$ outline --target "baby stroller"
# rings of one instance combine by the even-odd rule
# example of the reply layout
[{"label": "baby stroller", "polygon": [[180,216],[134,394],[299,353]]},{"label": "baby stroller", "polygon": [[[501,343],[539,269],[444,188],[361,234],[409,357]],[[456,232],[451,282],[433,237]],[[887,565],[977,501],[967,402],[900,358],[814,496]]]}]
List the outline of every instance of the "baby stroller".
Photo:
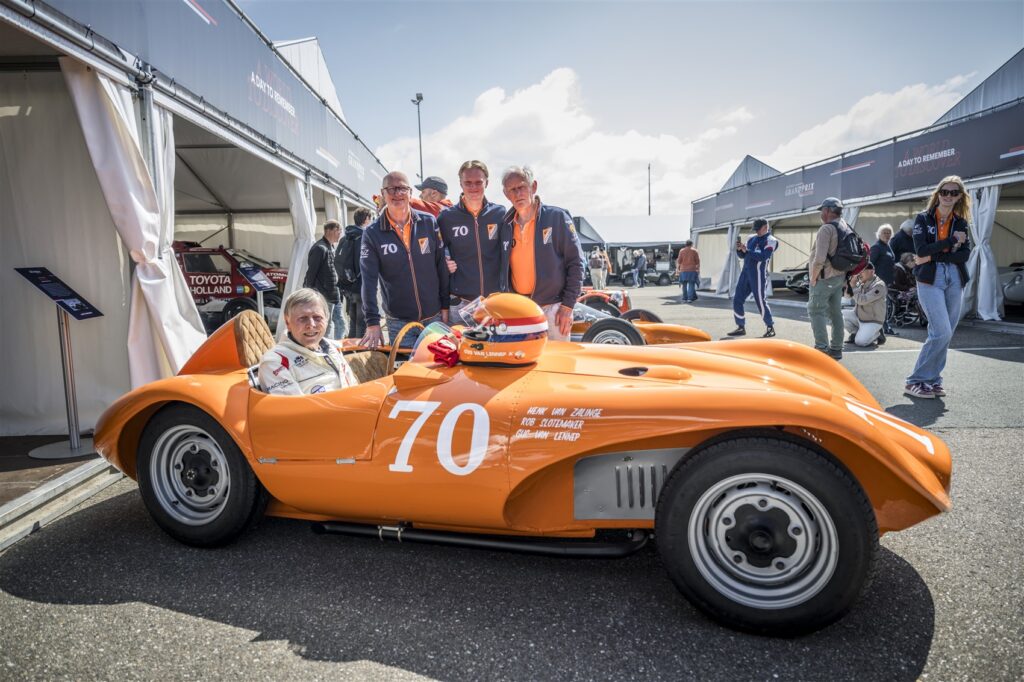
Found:
[{"label": "baby stroller", "polygon": [[900,327],[911,326],[916,324],[922,327],[927,326],[927,317],[919,304],[916,287],[903,291],[889,290],[887,296],[887,307],[886,311],[887,321],[891,326]]}]

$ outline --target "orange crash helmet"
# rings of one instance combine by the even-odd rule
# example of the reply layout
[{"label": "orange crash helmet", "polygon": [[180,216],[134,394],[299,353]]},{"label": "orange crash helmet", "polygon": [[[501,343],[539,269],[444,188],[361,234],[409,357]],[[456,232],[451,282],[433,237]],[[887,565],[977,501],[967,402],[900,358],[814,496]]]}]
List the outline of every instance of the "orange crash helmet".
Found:
[{"label": "orange crash helmet", "polygon": [[496,293],[480,301],[471,311],[467,311],[475,324],[463,331],[459,349],[459,360],[465,364],[519,366],[535,363],[543,350],[548,334],[548,321],[542,309],[531,299],[512,293]]}]

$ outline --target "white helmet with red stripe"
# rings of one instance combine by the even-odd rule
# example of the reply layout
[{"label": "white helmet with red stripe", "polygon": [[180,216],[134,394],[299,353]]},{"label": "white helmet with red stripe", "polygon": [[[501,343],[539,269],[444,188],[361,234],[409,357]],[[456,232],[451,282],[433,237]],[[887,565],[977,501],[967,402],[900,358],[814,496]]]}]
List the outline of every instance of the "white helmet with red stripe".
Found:
[{"label": "white helmet with red stripe", "polygon": [[546,342],[548,333],[548,321],[542,309],[529,298],[514,293],[496,293],[484,299],[471,314],[476,325],[463,331],[459,351],[459,360],[466,364],[477,364],[517,366],[535,363],[540,355]]}]

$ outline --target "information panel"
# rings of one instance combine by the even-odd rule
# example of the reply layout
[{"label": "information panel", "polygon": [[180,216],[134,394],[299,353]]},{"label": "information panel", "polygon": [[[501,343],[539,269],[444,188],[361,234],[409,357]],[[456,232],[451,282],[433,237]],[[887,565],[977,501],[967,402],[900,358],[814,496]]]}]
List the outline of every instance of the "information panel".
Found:
[{"label": "information panel", "polygon": [[276,286],[259,267],[250,262],[238,259],[238,268],[243,277],[253,286],[256,291],[267,292],[265,291],[277,290]]},{"label": "information panel", "polygon": [[101,312],[46,268],[42,267],[15,268],[15,270],[45,294],[61,308],[77,320],[89,319],[104,316]]}]

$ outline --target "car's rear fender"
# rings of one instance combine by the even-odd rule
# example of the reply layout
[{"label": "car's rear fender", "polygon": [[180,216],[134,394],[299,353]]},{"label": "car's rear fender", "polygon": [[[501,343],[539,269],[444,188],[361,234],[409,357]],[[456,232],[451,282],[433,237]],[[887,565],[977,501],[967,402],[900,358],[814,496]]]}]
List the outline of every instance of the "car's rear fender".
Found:
[{"label": "car's rear fender", "polygon": [[[755,405],[724,417],[716,408],[693,409],[673,420],[662,415],[639,425],[634,433],[617,428],[614,436],[598,437],[604,444],[566,453],[543,468],[516,479],[514,466],[511,472],[513,480],[504,515],[511,527],[535,530],[570,530],[585,526],[597,528],[652,526],[653,510],[647,521],[577,520],[573,507],[576,465],[582,458],[618,453],[638,459],[636,452],[679,450],[678,462],[716,441],[766,430],[788,440],[796,439],[814,450],[835,458],[852,473],[865,491],[875,511],[880,532],[904,529],[949,508],[948,494],[950,463],[949,451],[940,440],[893,417],[894,426],[870,422],[844,409],[841,403],[796,396],[776,396],[771,405]],[[608,477],[616,475],[610,458]],[[931,453],[920,443],[927,437]]]},{"label": "car's rear fender", "polygon": [[97,452],[129,477],[136,478],[136,458],[138,445],[145,425],[157,411],[171,404],[191,405],[209,414],[224,428],[251,462],[252,452],[246,432],[248,400],[250,387],[243,371],[220,374],[176,376],[147,384],[122,396],[103,413],[97,423],[93,442]]}]

